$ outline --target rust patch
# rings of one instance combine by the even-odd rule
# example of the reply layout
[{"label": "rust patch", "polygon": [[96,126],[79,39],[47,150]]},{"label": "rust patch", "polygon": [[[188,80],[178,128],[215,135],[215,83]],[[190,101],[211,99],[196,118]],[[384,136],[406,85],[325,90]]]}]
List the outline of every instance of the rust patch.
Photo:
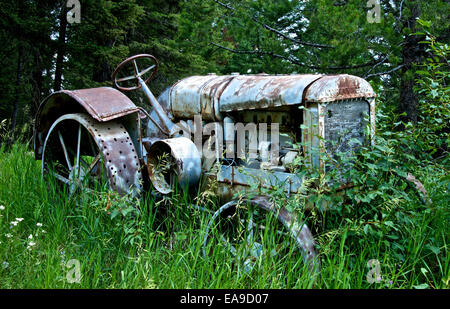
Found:
[{"label": "rust patch", "polygon": [[359,84],[358,80],[349,78],[350,77],[345,76],[344,77],[340,77],[338,81],[338,91],[337,95],[340,96],[353,96],[358,93],[357,92],[358,87],[359,89]]},{"label": "rust patch", "polygon": [[61,93],[70,96],[84,107],[95,120],[102,122],[107,121],[138,111],[137,107],[126,95],[115,89],[107,87],[102,87],[98,88],[93,88],[69,91],[65,90],[61,91]]},{"label": "rust patch", "polygon": [[377,96],[368,82],[358,77],[345,74],[340,75],[330,75],[324,76],[310,84],[305,93],[307,94],[304,96],[305,102],[317,102],[321,103],[358,98],[373,98]]},{"label": "rust patch", "polygon": [[236,96],[240,96],[242,94],[246,94],[247,90],[255,86],[258,82],[268,78],[265,76],[252,76],[252,78],[247,78],[239,87],[235,89],[234,95]]},{"label": "rust patch", "polygon": [[34,142],[35,158],[40,159],[42,155],[43,140],[54,121],[64,114],[72,113],[87,112],[95,120],[101,122],[109,121],[139,111],[138,107],[125,95],[118,90],[108,87],[102,87],[98,88],[94,88],[70,91],[64,90],[53,93],[44,100],[39,107],[36,115],[35,122]]}]

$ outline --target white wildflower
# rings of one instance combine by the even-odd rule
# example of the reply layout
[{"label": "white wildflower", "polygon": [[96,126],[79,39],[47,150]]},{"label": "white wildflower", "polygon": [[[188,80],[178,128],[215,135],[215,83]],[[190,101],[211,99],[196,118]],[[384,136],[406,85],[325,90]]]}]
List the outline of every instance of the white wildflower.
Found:
[{"label": "white wildflower", "polygon": [[4,210],[5,208],[5,206],[1,205],[0,206],[0,210]]},{"label": "white wildflower", "polygon": [[13,236],[9,233],[8,233],[4,235],[8,238],[11,238]]},{"label": "white wildflower", "polygon": [[31,249],[36,243],[32,241],[28,243],[27,249]]},{"label": "white wildflower", "polygon": [[11,224],[11,226],[17,226],[18,222],[16,221],[12,221]]},{"label": "white wildflower", "polygon": [[38,227],[42,227],[43,226],[42,223],[37,223],[36,226]]},{"label": "white wildflower", "polygon": [[21,218],[16,218],[16,221],[19,222],[23,221],[25,219]]},{"label": "white wildflower", "polygon": [[65,264],[65,252],[66,251],[62,250],[60,252],[61,263],[64,264]]},{"label": "white wildflower", "polygon": [[32,240],[31,239],[33,238],[33,235],[31,233],[28,237],[28,239]]},{"label": "white wildflower", "polygon": [[3,269],[5,269],[9,267],[9,263],[7,261],[3,261],[2,264]]}]

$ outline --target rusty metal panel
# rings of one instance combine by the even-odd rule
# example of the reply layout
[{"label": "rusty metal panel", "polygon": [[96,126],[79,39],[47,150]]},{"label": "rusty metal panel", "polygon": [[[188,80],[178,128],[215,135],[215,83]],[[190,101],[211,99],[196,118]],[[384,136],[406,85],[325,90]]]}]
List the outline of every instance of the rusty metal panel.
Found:
[{"label": "rusty metal panel", "polygon": [[231,75],[219,76],[213,74],[205,76],[194,76],[181,80],[172,86],[169,97],[172,113],[175,117],[182,118],[191,118],[195,115],[201,114],[205,120],[222,120],[221,112],[254,109],[280,106],[298,104],[302,103],[303,92],[308,85],[315,80],[321,77],[321,75]]},{"label": "rusty metal panel", "polygon": [[[102,122],[107,121],[126,115],[139,111],[138,108],[126,95],[115,89],[107,87],[101,87],[99,88],[94,88],[70,91],[66,90],[59,91],[52,94],[43,101],[38,110],[36,117],[36,126],[39,131],[42,126],[46,127],[45,122],[50,121],[52,122],[57,119],[53,119],[52,114],[58,114],[58,116],[75,111],[81,111],[80,107],[87,111],[95,120]],[[78,103],[74,107],[74,103]]]},{"label": "rusty metal panel", "polygon": [[317,102],[321,103],[357,98],[373,98],[377,96],[369,83],[363,79],[352,75],[343,74],[341,75],[332,75],[324,76],[312,83],[306,92],[305,101],[310,102]]},{"label": "rusty metal panel", "polygon": [[[350,139],[358,139],[362,146],[367,138],[365,135],[365,128],[367,124],[365,118],[369,116],[369,104],[366,100],[356,99],[357,100],[342,101],[334,102],[326,105],[324,109],[324,135],[327,151],[333,155],[338,152],[346,152],[353,151],[360,145],[351,143]],[[335,145],[331,144],[335,141]]]},{"label": "rusty metal panel", "polygon": [[201,115],[206,120],[222,120],[221,112],[228,112],[241,110],[260,109],[306,103],[322,103],[355,98],[371,98],[376,96],[368,82],[358,77],[344,74],[327,76],[317,75],[232,75],[218,76],[214,74],[204,76],[193,76],[179,81],[171,88],[169,98],[172,114],[179,118],[191,118],[195,115]]},{"label": "rusty metal panel", "polygon": [[218,77],[214,75],[209,76],[194,76],[186,78],[180,81],[173,85],[169,93],[169,100],[172,113],[174,117],[181,118],[191,118],[195,115],[200,115],[202,111],[202,105],[201,100],[202,94],[202,90],[205,85]]},{"label": "rusty metal panel", "polygon": [[234,77],[223,92],[220,98],[220,112],[226,112],[240,110],[257,109],[281,106],[298,104],[302,103],[303,92],[310,84],[321,77],[321,75],[243,75]]},{"label": "rusty metal panel", "polygon": [[234,166],[227,166],[221,165],[219,173],[217,175],[217,181],[220,183],[228,183],[234,187],[238,186],[251,187],[277,188],[282,187],[284,191],[290,194],[300,192],[302,181],[297,175],[289,173],[276,171],[272,171],[259,169],[238,167]]},{"label": "rusty metal panel", "polygon": [[376,126],[376,103],[375,98],[371,98],[368,100],[370,107],[370,115],[371,139],[371,145],[374,145],[375,140]]},{"label": "rusty metal panel", "polygon": [[121,92],[113,88],[107,87],[101,87],[99,88],[93,88],[69,91],[65,90],[61,91],[61,93],[67,94],[81,104],[89,113],[95,119],[102,122],[117,118],[137,111],[138,109],[134,103],[125,95]]},{"label": "rusty metal panel", "polygon": [[319,138],[320,134],[319,123],[319,108],[318,104],[313,103],[307,108],[303,109],[303,118],[304,122],[302,128],[302,135],[301,137],[304,144],[304,153],[306,157],[306,161],[310,164],[315,167],[319,167],[319,157],[318,153],[320,141]]},{"label": "rusty metal panel", "polygon": [[217,120],[221,120],[222,118],[220,111],[219,101],[223,92],[234,77],[232,76],[220,76],[208,82],[202,90],[201,102],[202,108],[202,115],[203,119],[212,121]]},{"label": "rusty metal panel", "polygon": [[[360,146],[357,144],[350,143],[350,139],[358,139],[363,145],[369,138],[373,139],[375,120],[375,116],[374,99],[370,99],[369,102],[365,99],[352,99],[325,103],[311,103],[308,108],[304,108],[304,122],[302,128],[302,140],[304,144],[304,152],[307,156],[307,162],[313,166],[324,170],[324,165],[319,156],[319,151],[323,152],[327,151],[330,155],[334,155],[338,152],[345,152],[354,151]],[[367,123],[367,116],[371,124],[371,136],[366,136],[365,131]]]},{"label": "rusty metal panel", "polygon": [[77,114],[77,120],[81,123],[90,131],[101,151],[103,156],[111,188],[116,191],[122,194],[130,193],[134,196],[140,195],[143,180],[137,151],[128,133],[122,123],[116,121],[104,122],[98,122],[92,119],[88,115],[82,114]]},{"label": "rusty metal panel", "polygon": [[41,159],[43,142],[50,127],[56,119],[65,114],[71,113],[88,112],[92,118],[100,122],[104,122],[134,113],[138,112],[138,108],[126,95],[115,89],[108,87],[95,88],[69,91],[65,90],[59,91],[52,94],[43,101],[38,110],[36,117],[35,125],[34,146],[36,159]]},{"label": "rusty metal panel", "polygon": [[169,100],[171,107],[171,113],[178,118],[192,118],[196,115],[202,115],[202,119],[213,121],[217,119],[221,119],[219,108],[219,99],[222,92],[232,78],[234,76],[218,76],[214,74],[206,76],[194,76],[181,80],[172,87],[169,93]]}]

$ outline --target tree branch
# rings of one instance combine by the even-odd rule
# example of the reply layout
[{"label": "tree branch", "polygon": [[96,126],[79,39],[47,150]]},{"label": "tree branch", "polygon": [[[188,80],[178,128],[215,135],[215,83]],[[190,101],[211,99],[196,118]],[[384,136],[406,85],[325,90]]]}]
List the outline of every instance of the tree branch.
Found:
[{"label": "tree branch", "polygon": [[377,65],[383,62],[387,59],[387,56],[380,60],[357,65],[349,66],[335,66],[325,67],[308,65],[295,59],[291,55],[287,56],[282,55],[271,52],[260,50],[240,50],[228,48],[224,46],[217,44],[211,41],[210,44],[219,48],[229,51],[233,53],[242,54],[265,55],[289,61],[290,63],[301,66],[311,69],[323,71],[332,70],[345,70],[356,69],[365,67],[370,66]]},{"label": "tree branch", "polygon": [[270,52],[258,50],[239,50],[228,48],[224,46],[211,42],[210,43],[210,44],[217,47],[234,53],[241,54],[267,55],[276,58],[278,58],[289,61],[290,63],[306,67],[312,69],[320,69],[320,67],[306,65],[305,63],[300,62],[296,60],[291,57],[288,57]]},{"label": "tree branch", "polygon": [[364,76],[368,76],[369,74],[370,73],[377,67],[383,63],[386,62],[387,58],[389,57],[392,52],[391,52],[387,54],[382,60],[377,63],[364,74]]},{"label": "tree branch", "polygon": [[[255,17],[251,17],[252,20],[260,25],[267,30],[272,32],[283,38],[291,41],[295,43],[300,45],[318,48],[334,48],[333,46],[322,44],[307,42],[301,41],[290,37],[278,30],[268,25],[261,22]],[[235,8],[229,5],[217,0],[214,0],[216,3],[230,10],[235,11]]]},{"label": "tree branch", "polygon": [[396,67],[391,70],[383,72],[376,73],[365,76],[363,77],[366,79],[377,76],[385,75],[390,74],[400,69],[406,65],[404,64],[402,64]]}]

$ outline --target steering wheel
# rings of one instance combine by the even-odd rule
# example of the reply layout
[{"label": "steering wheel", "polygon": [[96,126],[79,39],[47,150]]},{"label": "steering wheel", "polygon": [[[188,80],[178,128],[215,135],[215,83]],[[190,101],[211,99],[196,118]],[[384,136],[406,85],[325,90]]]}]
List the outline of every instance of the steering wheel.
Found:
[{"label": "steering wheel", "polygon": [[[158,69],[158,63],[157,59],[153,56],[149,54],[139,54],[128,58],[119,64],[112,74],[113,83],[116,88],[123,91],[130,91],[135,90],[141,88],[141,84],[139,82],[139,78],[148,73],[151,72],[150,76],[145,80],[145,84],[152,79],[153,79]],[[134,69],[134,75],[129,76],[120,78],[117,77],[118,72],[122,70],[128,63],[132,62]],[[144,59],[146,58],[151,60],[155,63],[145,69],[140,72],[137,65],[137,59]],[[132,87],[124,87],[119,85],[121,82],[133,80],[134,78],[136,81],[136,86]]]}]

